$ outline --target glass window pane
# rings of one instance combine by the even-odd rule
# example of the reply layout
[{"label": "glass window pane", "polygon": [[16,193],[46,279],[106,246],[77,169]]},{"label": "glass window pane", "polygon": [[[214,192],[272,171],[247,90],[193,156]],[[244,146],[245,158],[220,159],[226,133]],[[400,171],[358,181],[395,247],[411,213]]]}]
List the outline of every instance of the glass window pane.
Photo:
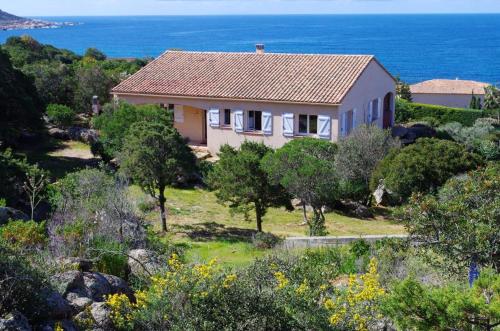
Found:
[{"label": "glass window pane", "polygon": [[317,134],[317,115],[310,115],[309,118],[309,133],[312,134]]},{"label": "glass window pane", "polygon": [[260,111],[255,111],[255,130],[260,131],[262,130],[262,112]]},{"label": "glass window pane", "polygon": [[308,116],[306,115],[299,115],[299,133],[303,134],[307,134],[307,124]]},{"label": "glass window pane", "polygon": [[224,112],[224,124],[226,125],[230,125],[231,123],[231,113],[230,109],[225,109]]},{"label": "glass window pane", "polygon": [[255,128],[255,116],[254,111],[249,111],[248,114],[248,129],[250,130],[254,130]]}]

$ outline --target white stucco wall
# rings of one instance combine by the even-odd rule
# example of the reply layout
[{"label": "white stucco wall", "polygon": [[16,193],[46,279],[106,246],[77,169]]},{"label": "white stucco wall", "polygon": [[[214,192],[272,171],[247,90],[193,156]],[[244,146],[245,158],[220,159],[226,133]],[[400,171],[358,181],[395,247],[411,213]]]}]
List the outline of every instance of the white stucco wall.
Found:
[{"label": "white stucco wall", "polygon": [[[462,108],[469,108],[472,97],[472,94],[469,95],[465,94],[430,94],[416,93],[412,93],[412,98],[413,102],[418,103],[436,105],[440,105],[449,107]],[[481,98],[481,103],[485,102],[484,101],[484,95],[477,95],[475,96]]]},{"label": "white stucco wall", "polygon": [[376,61],[372,61],[365,71],[360,77],[357,82],[345,97],[341,106],[340,107],[340,112],[346,112],[356,108],[356,116],[355,123],[358,126],[367,122],[370,102],[375,99],[380,98],[382,103],[382,111],[378,119],[375,123],[382,128],[383,122],[383,105],[384,99],[387,93],[392,93],[392,99],[391,103],[392,119],[394,119],[394,100],[396,87],[395,82],[391,77]]}]

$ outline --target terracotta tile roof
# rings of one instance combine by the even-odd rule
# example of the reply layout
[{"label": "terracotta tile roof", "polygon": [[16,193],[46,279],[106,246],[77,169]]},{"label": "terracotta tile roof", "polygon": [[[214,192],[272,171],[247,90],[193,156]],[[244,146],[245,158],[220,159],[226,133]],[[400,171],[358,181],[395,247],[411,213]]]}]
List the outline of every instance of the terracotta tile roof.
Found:
[{"label": "terracotta tile roof", "polygon": [[249,53],[198,52],[168,51],[135,74],[121,83],[113,89],[112,93],[120,93],[217,98],[288,102],[295,103],[312,103],[339,104],[374,57],[366,55],[323,55],[267,53],[263,54]]},{"label": "terracotta tile roof", "polygon": [[416,84],[410,86],[411,92],[417,94],[421,93],[424,94],[465,94],[470,95],[473,93],[477,95],[485,94],[484,88],[490,85],[490,84],[480,82],[463,80],[456,80],[437,79],[426,81]]}]

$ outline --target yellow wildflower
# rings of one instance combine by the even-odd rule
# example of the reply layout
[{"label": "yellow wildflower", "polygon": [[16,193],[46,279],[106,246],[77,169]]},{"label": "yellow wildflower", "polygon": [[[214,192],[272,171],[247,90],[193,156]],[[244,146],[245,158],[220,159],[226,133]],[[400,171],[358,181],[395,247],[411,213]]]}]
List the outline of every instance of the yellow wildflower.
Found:
[{"label": "yellow wildflower", "polygon": [[296,293],[300,295],[302,295],[306,293],[309,289],[309,287],[306,279],[304,279],[304,281],[299,286],[296,290]]},{"label": "yellow wildflower", "polygon": [[277,289],[281,289],[285,287],[289,284],[289,280],[286,277],[283,272],[277,271],[279,272],[275,272],[274,275],[278,283],[277,285]]},{"label": "yellow wildflower", "polygon": [[237,275],[235,274],[231,274],[227,275],[223,282],[223,286],[224,288],[228,288],[232,286],[232,284],[236,281],[237,277]]}]

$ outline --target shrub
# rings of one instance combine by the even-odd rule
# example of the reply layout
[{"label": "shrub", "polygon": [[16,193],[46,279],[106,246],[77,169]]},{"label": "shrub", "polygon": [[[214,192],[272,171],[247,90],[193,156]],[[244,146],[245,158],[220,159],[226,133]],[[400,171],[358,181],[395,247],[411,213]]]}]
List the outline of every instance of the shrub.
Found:
[{"label": "shrub", "polygon": [[442,106],[412,103],[399,99],[396,102],[396,107],[395,118],[397,123],[403,123],[411,121],[416,121],[431,117],[436,119],[441,124],[452,122],[458,122],[465,126],[472,126],[477,119],[485,116],[484,112],[480,110],[453,108]]},{"label": "shrub", "polygon": [[417,140],[415,144],[408,146],[398,151],[391,151],[379,164],[373,174],[370,185],[371,190],[374,191],[382,181],[388,191],[390,191],[395,198],[401,202],[407,200],[414,192],[428,192],[439,187],[454,175],[476,168],[482,163],[481,159],[478,155],[467,152],[464,146],[450,141],[428,138],[424,138]]},{"label": "shrub", "polygon": [[100,272],[117,276],[125,279],[127,275],[127,261],[128,259],[126,254],[128,246],[119,242],[110,240],[104,237],[97,237],[91,242],[89,252],[89,257],[96,261],[95,264],[95,268]]},{"label": "shrub", "polygon": [[437,196],[416,196],[395,216],[403,222],[410,236],[421,243],[419,247],[427,248],[446,258],[445,262],[459,272],[463,270],[473,262],[481,266],[493,266],[496,270],[500,270],[500,248],[497,243],[500,236],[500,165],[493,163],[484,169],[474,171],[467,175],[450,179],[442,188]]},{"label": "shrub", "polygon": [[42,298],[42,294],[43,290],[48,284],[41,273],[33,268],[29,264],[22,255],[8,247],[0,240],[0,317],[10,312],[18,311],[25,315],[30,320],[36,319],[40,317],[46,304]]},{"label": "shrub", "polygon": [[76,114],[72,109],[64,105],[54,104],[48,104],[46,111],[49,120],[57,126],[66,127],[71,126],[74,122]]},{"label": "shrub", "polygon": [[386,298],[382,306],[385,313],[391,317],[402,330],[493,330],[500,322],[500,312],[498,308],[500,304],[500,275],[491,270],[485,269],[474,283],[472,288],[459,284],[452,284],[436,286],[425,286],[411,277],[397,284]]},{"label": "shrub", "polygon": [[339,141],[338,146],[338,152],[335,157],[335,167],[341,178],[345,182],[343,185],[344,191],[343,198],[349,196],[365,203],[369,201],[371,195],[369,188],[370,178],[378,162],[384,158],[391,149],[400,147],[399,140],[393,139],[389,130],[383,130],[375,126],[368,126],[364,125],[357,128],[347,137]]},{"label": "shrub", "polygon": [[45,226],[45,222],[37,223],[33,221],[10,221],[10,222],[1,227],[0,228],[0,238],[2,239],[11,246],[18,249],[32,249],[43,248],[47,242],[47,238]]},{"label": "shrub", "polygon": [[275,247],[281,240],[280,238],[271,233],[261,232],[257,232],[252,238],[253,245],[257,248],[262,249],[270,249]]}]

